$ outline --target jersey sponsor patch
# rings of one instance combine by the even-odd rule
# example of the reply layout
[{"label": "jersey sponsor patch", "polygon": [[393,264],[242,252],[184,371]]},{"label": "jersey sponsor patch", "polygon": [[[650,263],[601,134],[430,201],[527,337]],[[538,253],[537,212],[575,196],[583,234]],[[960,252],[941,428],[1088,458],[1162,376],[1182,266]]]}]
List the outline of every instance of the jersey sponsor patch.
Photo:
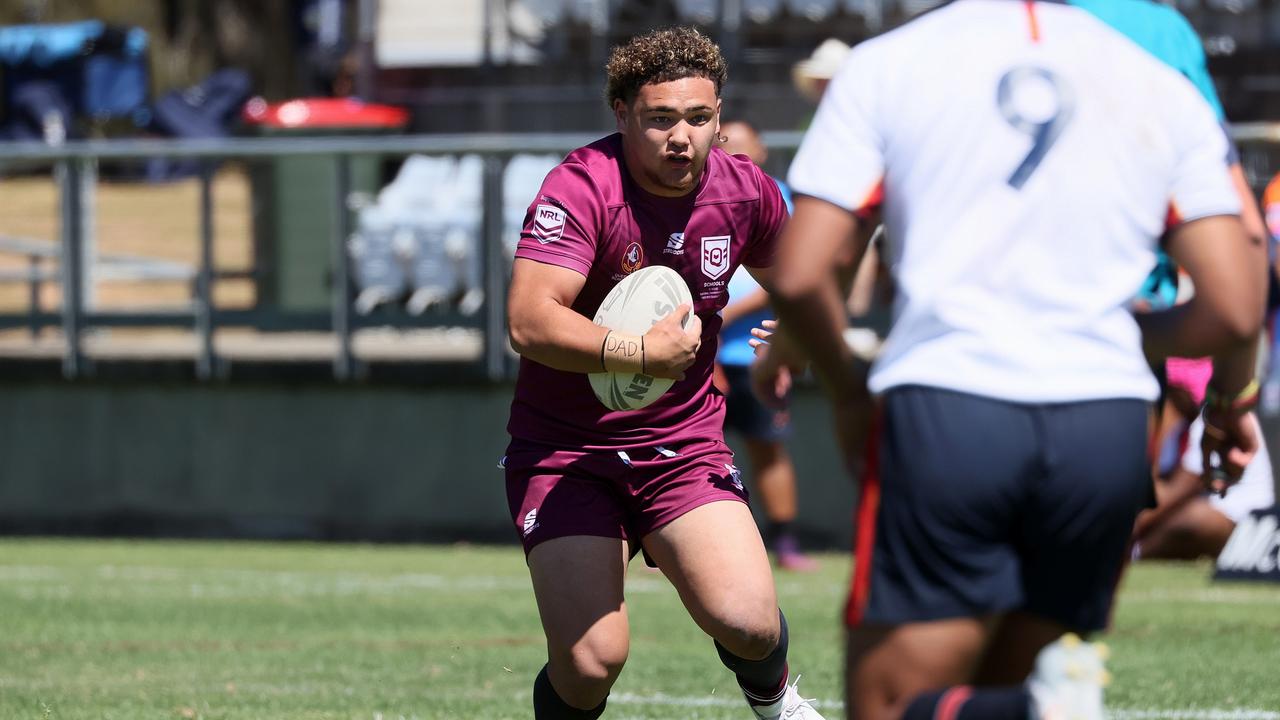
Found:
[{"label": "jersey sponsor patch", "polygon": [[731,235],[704,237],[701,243],[701,267],[704,274],[711,279],[717,279],[726,273],[729,268],[730,246]]},{"label": "jersey sponsor patch", "polygon": [[540,204],[535,207],[532,234],[540,243],[545,244],[558,240],[562,237],[567,215],[563,209],[547,204]]}]

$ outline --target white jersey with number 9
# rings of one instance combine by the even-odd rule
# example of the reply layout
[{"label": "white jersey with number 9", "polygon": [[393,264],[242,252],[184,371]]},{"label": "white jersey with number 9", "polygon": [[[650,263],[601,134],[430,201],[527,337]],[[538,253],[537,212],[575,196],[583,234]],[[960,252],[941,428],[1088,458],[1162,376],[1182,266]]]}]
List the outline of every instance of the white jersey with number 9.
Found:
[{"label": "white jersey with number 9", "polygon": [[829,87],[788,175],[793,192],[818,198],[862,215],[880,207],[888,238],[888,260],[898,287],[894,327],[869,379],[873,393],[909,383],[946,388],[1017,402],[1054,402],[1109,398],[1155,399],[1158,390],[1141,352],[1139,332],[1127,306],[1154,264],[1157,239],[1172,225],[1201,217],[1239,213],[1239,201],[1228,178],[1228,144],[1213,112],[1187,79],[1090,14],[1064,3],[999,0],[959,0],[854,48]]}]

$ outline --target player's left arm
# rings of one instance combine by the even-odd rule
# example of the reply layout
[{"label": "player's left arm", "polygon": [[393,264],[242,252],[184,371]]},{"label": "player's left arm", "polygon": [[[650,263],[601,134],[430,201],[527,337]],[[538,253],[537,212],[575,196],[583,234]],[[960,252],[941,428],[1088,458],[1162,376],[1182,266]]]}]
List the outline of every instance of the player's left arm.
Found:
[{"label": "player's left arm", "polygon": [[1241,202],[1241,213],[1240,217],[1246,232],[1251,239],[1265,247],[1269,237],[1268,230],[1255,196],[1247,181],[1241,164],[1238,160],[1230,165],[1229,170],[1232,183]]},{"label": "player's left arm", "polygon": [[[847,300],[850,296],[860,274],[859,270],[878,224],[876,220],[862,222],[856,221],[849,231],[854,242],[838,250],[833,257],[831,267],[838,293],[845,300],[837,321],[843,345],[843,329],[847,326]],[[771,374],[783,367],[795,372],[803,371],[807,364],[808,354],[798,346],[784,333],[774,333],[779,326],[775,323],[766,328],[766,332],[758,335],[774,346],[769,357],[757,367],[756,376],[761,382],[757,392],[762,393],[769,388],[778,385]],[[768,302],[770,289],[775,288],[778,273],[776,266],[762,267],[745,267],[764,290],[763,294],[757,293],[747,298],[753,303],[762,300]],[[778,246],[782,244],[782,233],[779,233]],[[753,312],[765,306],[752,307]],[[840,210],[819,200],[824,205]],[[772,398],[764,397],[766,403]]]},{"label": "player's left arm", "polygon": [[857,216],[845,209],[814,197],[798,195],[795,200],[795,213],[782,234],[773,271],[771,298],[779,318],[780,341],[792,344],[810,360],[812,369],[837,403],[865,399],[866,390],[862,375],[854,370],[854,355],[842,337],[848,320],[845,299],[871,237]]},{"label": "player's left arm", "polygon": [[835,433],[848,472],[853,478],[862,476],[865,441],[873,414],[870,410],[871,399],[867,387],[867,366],[856,358],[843,336],[848,320],[846,300],[856,269],[862,261],[871,236],[861,219],[849,210],[812,196],[796,195],[794,214],[779,243],[772,298],[778,317],[782,343],[793,346],[810,360],[810,367],[830,395]]}]

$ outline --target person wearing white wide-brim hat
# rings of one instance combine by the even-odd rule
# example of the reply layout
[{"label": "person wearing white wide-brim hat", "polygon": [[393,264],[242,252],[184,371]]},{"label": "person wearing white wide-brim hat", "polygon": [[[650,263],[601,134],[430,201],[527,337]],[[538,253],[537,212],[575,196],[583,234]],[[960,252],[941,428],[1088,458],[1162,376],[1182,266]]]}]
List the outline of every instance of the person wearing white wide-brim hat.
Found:
[{"label": "person wearing white wide-brim hat", "polygon": [[850,49],[849,45],[835,38],[829,38],[820,44],[809,57],[796,63],[791,70],[794,87],[807,99],[815,103],[819,101],[828,83],[838,69]]}]

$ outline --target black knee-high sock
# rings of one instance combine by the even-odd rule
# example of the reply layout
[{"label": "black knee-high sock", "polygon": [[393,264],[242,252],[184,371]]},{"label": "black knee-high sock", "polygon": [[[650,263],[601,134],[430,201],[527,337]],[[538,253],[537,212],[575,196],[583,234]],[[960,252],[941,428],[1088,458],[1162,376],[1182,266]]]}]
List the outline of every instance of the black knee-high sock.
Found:
[{"label": "black knee-high sock", "polygon": [[779,609],[780,634],[777,646],[768,656],[760,660],[748,660],[734,655],[716,641],[715,645],[722,663],[736,675],[738,683],[752,705],[769,705],[780,699],[784,691],[788,675],[787,654],[789,640],[787,622]]},{"label": "black knee-high sock", "polygon": [[533,691],[534,720],[595,720],[602,715],[607,703],[607,699],[591,710],[582,710],[568,705],[556,692],[549,679],[545,664],[535,680]]},{"label": "black knee-high sock", "polygon": [[954,686],[943,690],[923,693],[915,697],[902,716],[902,720],[1026,720],[1033,715],[1032,699],[1025,687],[1017,686],[986,688],[976,688],[969,686]]},{"label": "black knee-high sock", "polygon": [[780,540],[790,537],[792,532],[792,521],[770,521],[767,528],[766,533],[767,537],[765,539],[768,546],[773,549]]}]

